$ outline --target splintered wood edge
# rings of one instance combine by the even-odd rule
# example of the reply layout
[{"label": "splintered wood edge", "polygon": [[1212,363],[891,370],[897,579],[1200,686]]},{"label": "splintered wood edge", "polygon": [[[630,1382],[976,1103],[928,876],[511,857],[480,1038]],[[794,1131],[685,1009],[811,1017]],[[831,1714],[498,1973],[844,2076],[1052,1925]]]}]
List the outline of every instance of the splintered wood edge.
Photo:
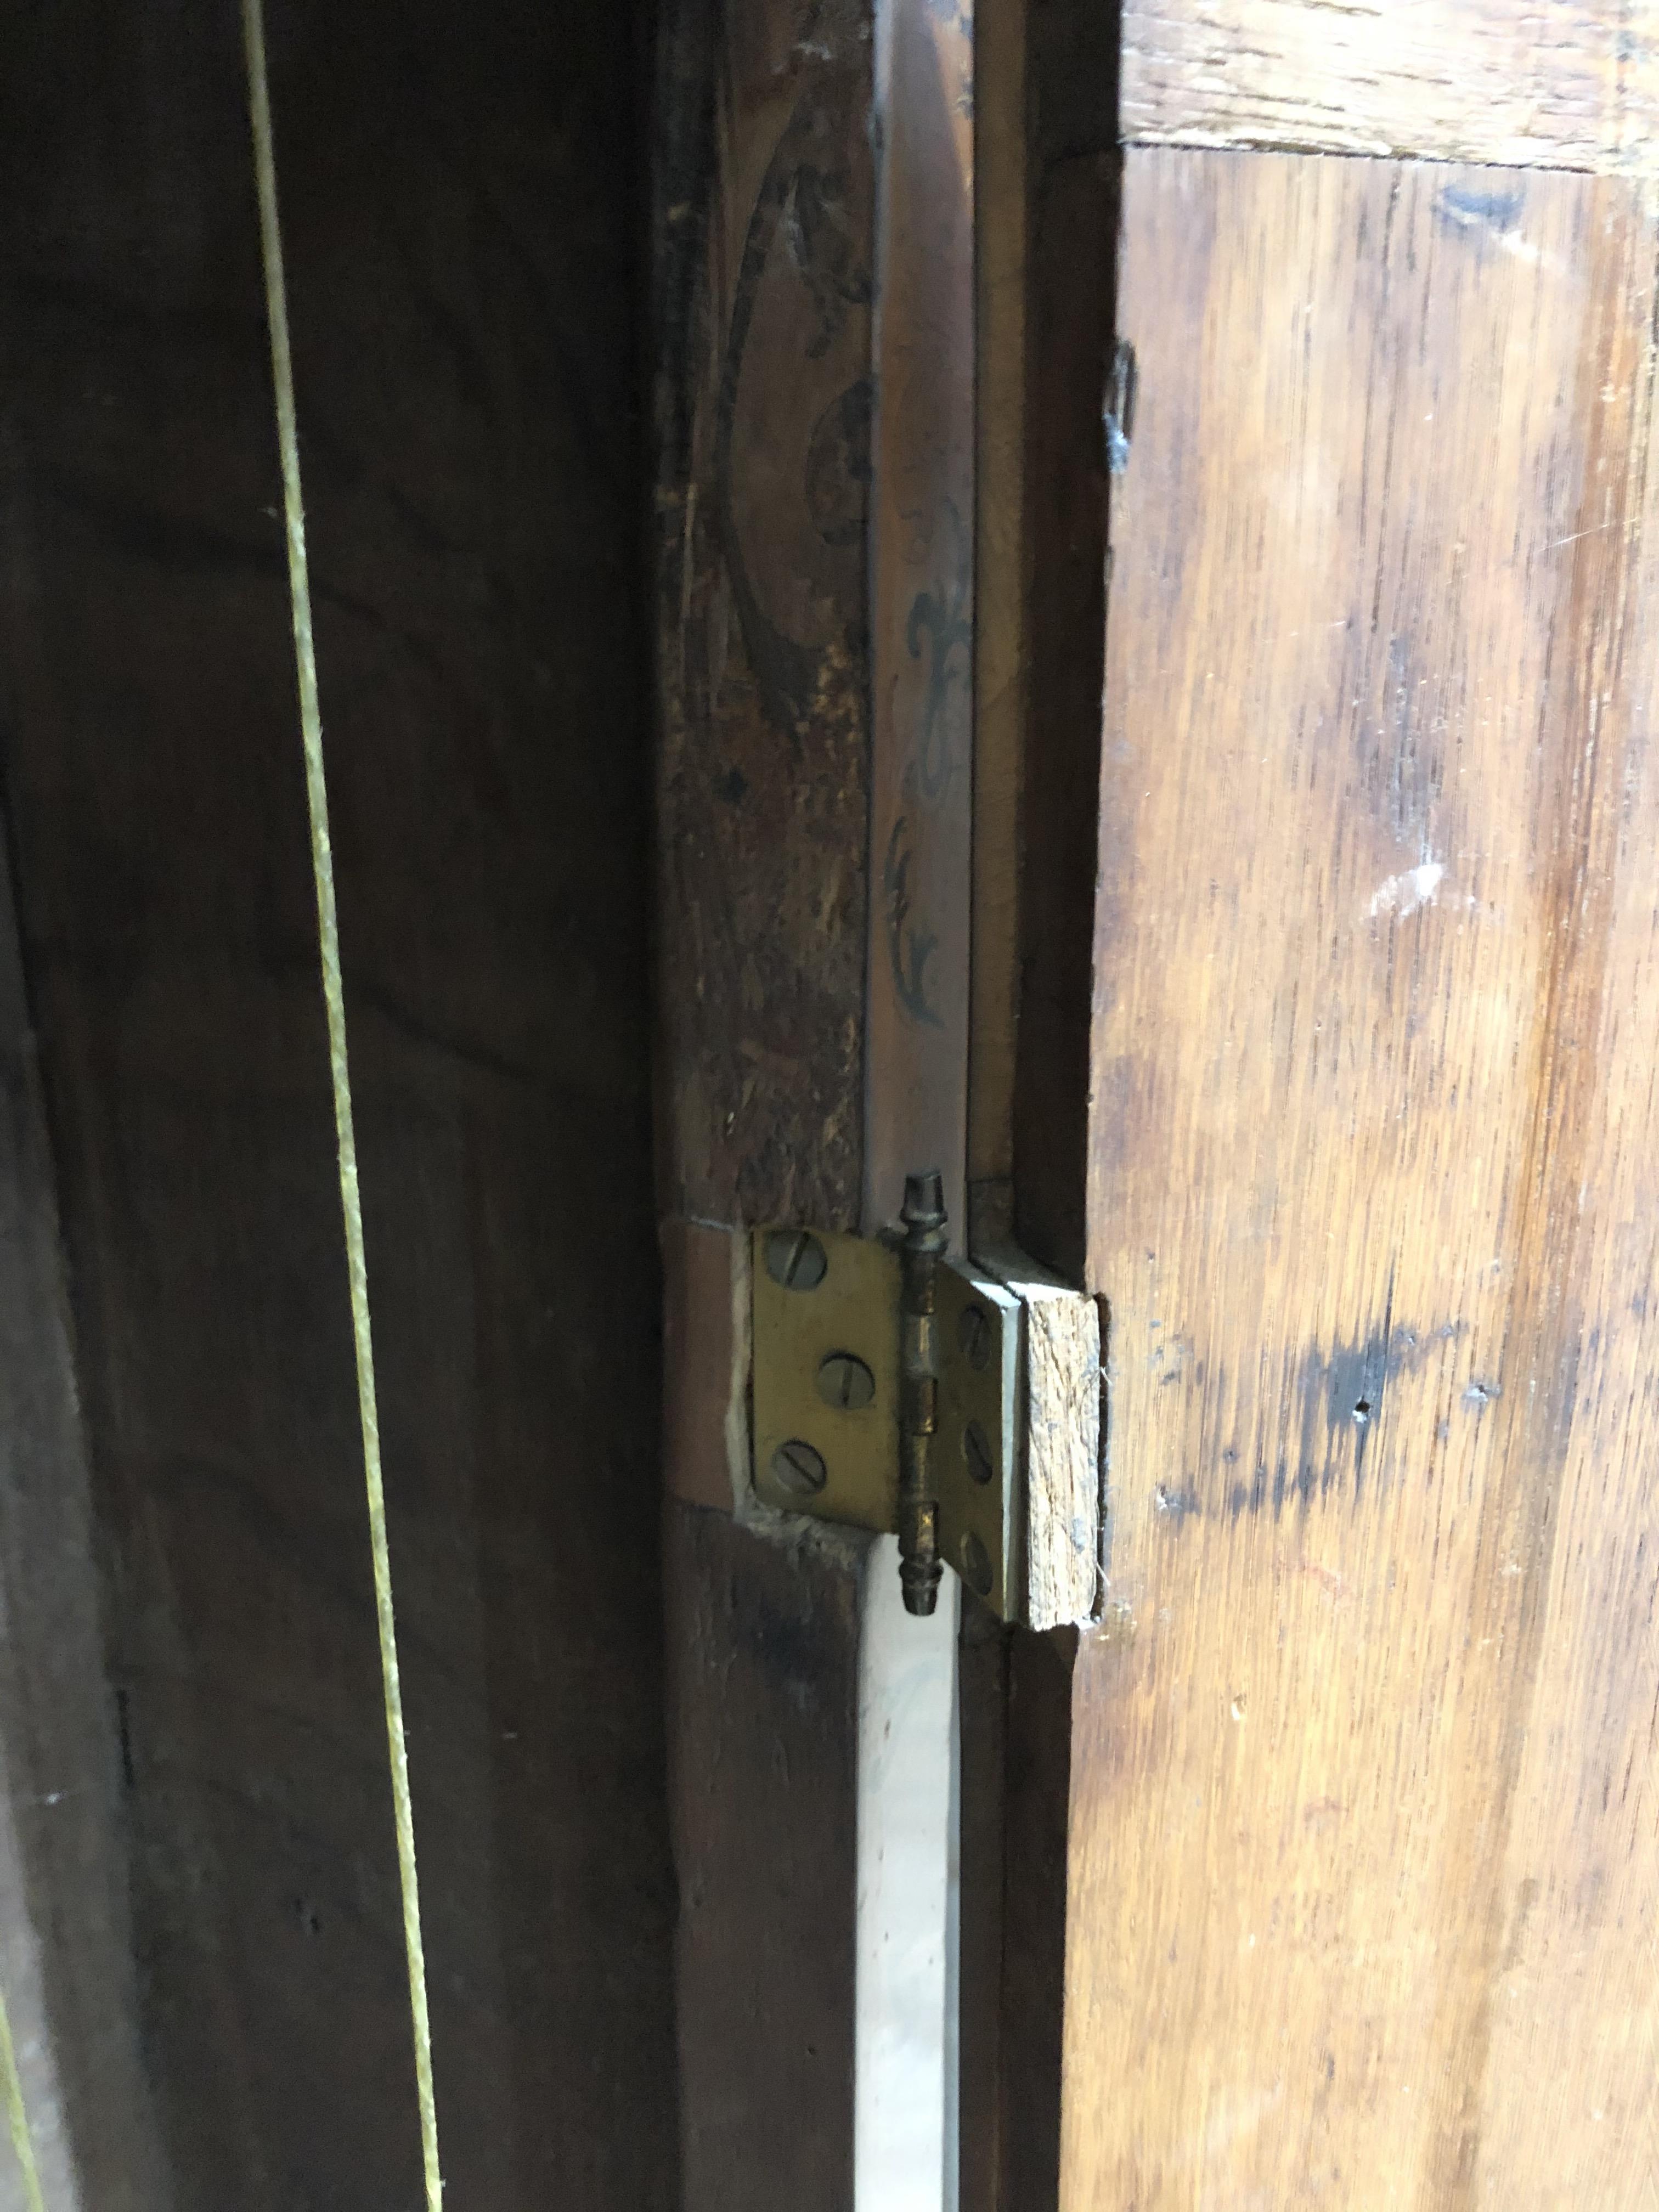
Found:
[{"label": "splintered wood edge", "polygon": [[976,1255],[978,1262],[1019,1297],[1025,1321],[1025,1437],[1024,1622],[1036,1631],[1087,1623],[1098,1617],[1102,1599],[1103,1490],[1100,1318],[1096,1300],[1053,1278],[1012,1248],[994,1247]]}]

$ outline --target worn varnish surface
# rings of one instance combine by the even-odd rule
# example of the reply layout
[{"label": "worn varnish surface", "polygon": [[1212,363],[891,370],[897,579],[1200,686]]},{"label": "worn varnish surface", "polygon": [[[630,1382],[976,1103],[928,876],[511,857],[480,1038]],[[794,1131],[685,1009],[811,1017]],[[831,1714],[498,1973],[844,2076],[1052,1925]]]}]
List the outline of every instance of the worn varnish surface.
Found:
[{"label": "worn varnish surface", "polygon": [[870,9],[858,0],[738,0],[720,15],[687,4],[668,9],[659,36],[655,212],[660,1007],[664,1209],[722,1220],[798,1218],[854,1227],[861,1160],[869,743],[867,605],[873,180],[867,121],[872,88]]},{"label": "worn varnish surface", "polygon": [[1582,176],[1150,150],[1128,156],[1121,326],[1139,356],[1139,418],[1113,516],[1093,1065],[1089,1269],[1110,1304],[1112,1532],[1107,1622],[1079,1657],[1074,1717],[1063,2201],[1066,2207],[1646,2205],[1659,2156],[1656,1647],[1654,1025],[1659,1009],[1654,507],[1650,453],[1655,222],[1641,188]]},{"label": "worn varnish surface", "polygon": [[[676,2203],[672,1904],[662,1744],[645,889],[649,878],[630,269],[635,264],[635,61],[626,11],[273,9],[269,34],[441,2136],[454,2206],[557,2203],[608,2212]],[[420,2193],[411,2055],[237,13],[60,4],[32,11],[0,72],[0,750],[62,1201],[117,1700],[145,2056],[180,2210],[399,2212]]]},{"label": "worn varnish surface", "polygon": [[1650,174],[1659,167],[1659,7],[1642,0],[1125,0],[1122,13],[1122,132],[1127,140],[1308,149]]}]

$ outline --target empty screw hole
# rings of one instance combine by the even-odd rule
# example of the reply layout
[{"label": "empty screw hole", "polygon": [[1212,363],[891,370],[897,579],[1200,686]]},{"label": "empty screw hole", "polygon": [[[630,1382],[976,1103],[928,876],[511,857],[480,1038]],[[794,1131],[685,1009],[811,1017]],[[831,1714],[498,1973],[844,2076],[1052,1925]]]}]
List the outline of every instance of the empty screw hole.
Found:
[{"label": "empty screw hole", "polygon": [[976,1535],[969,1531],[962,1537],[959,1553],[963,1577],[975,1592],[981,1597],[988,1596],[993,1585],[994,1576],[991,1560],[984,1546]]}]

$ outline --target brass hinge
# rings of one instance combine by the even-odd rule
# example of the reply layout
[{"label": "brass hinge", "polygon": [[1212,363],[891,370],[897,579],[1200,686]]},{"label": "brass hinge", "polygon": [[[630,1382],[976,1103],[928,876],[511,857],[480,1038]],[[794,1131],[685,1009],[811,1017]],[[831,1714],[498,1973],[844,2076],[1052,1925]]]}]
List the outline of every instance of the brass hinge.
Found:
[{"label": "brass hinge", "polygon": [[1003,1620],[1022,1618],[1023,1358],[1020,1298],[988,1273],[946,1255],[945,1219],[938,1175],[909,1176],[898,1231],[876,1239],[778,1225],[754,1231],[752,1425],[755,1489],[767,1504],[899,1537],[905,1605],[914,1614],[933,1612],[943,1565],[948,1565]]}]

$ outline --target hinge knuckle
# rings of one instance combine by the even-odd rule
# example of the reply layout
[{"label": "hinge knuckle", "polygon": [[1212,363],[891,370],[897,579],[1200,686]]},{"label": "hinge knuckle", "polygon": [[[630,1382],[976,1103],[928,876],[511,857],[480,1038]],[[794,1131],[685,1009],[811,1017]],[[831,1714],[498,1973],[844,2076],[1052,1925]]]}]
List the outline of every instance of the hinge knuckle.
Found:
[{"label": "hinge knuckle", "polygon": [[920,1615],[933,1612],[942,1570],[938,1545],[938,1515],[933,1446],[937,1429],[938,1343],[934,1323],[938,1268],[947,1243],[941,1175],[932,1171],[907,1177],[900,1218],[903,1227],[902,1349],[905,1385],[902,1399],[898,1528],[902,1590],[907,1610]]}]

